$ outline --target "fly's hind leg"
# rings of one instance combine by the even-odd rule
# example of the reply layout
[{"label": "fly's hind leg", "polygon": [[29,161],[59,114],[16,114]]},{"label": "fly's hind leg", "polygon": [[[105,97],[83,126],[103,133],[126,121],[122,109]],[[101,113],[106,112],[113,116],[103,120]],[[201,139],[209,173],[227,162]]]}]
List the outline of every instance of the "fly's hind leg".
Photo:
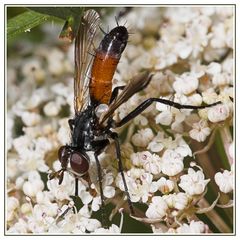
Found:
[{"label": "fly's hind leg", "polygon": [[143,102],[131,112],[121,120],[118,122],[116,122],[112,121],[112,126],[110,126],[116,128],[122,126],[140,114],[153,103],[156,102],[157,102],[179,109],[202,109],[210,107],[217,105],[221,103],[220,101],[217,102],[212,104],[199,106],[189,105],[183,105],[179,103],[171,101],[166,99],[156,98],[149,98]]}]

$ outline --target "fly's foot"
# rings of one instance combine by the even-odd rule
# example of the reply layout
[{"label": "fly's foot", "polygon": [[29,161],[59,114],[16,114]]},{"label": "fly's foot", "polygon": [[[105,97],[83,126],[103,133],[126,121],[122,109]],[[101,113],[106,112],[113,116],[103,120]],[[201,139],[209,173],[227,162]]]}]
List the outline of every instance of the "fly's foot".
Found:
[{"label": "fly's foot", "polygon": [[49,174],[49,179],[51,180],[55,178],[57,178],[59,181],[59,185],[62,183],[64,175],[64,171],[66,170],[62,169],[56,172],[53,172]]}]

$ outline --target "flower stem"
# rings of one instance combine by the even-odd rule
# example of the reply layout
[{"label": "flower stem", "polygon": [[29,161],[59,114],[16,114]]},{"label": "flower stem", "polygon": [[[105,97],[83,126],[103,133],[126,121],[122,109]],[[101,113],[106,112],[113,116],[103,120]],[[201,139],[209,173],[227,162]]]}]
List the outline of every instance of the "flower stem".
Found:
[{"label": "flower stem", "polygon": [[233,140],[232,141],[232,137],[228,126],[224,126],[223,128],[220,128],[220,133],[223,143],[223,144],[225,151],[226,154],[228,159],[229,165],[232,165],[233,161],[233,159],[230,154],[229,151],[230,144],[231,144]]}]

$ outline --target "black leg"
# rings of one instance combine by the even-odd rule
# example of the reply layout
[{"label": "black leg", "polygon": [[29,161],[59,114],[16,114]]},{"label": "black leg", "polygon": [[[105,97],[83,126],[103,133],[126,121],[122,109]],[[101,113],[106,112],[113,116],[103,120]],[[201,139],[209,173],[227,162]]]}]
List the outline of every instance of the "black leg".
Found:
[{"label": "black leg", "polygon": [[169,100],[157,98],[149,98],[142,103],[126,116],[120,121],[119,122],[115,122],[112,124],[114,128],[115,127],[120,127],[125,124],[129,121],[134,118],[141,113],[154,102],[158,102],[174,107],[178,109],[201,109],[214,106],[221,103],[220,101],[217,102],[212,104],[200,106],[187,105],[183,105],[179,103],[174,102]]},{"label": "black leg", "polygon": [[101,207],[102,219],[102,223],[103,227],[106,227],[107,226],[106,221],[107,223],[105,215],[105,205],[103,192],[102,183],[102,173],[100,163],[98,158],[98,154],[95,152],[94,154],[96,162],[97,168],[98,178],[100,191],[101,201]]},{"label": "black leg", "polygon": [[75,178],[75,196],[78,196],[78,178]]},{"label": "black leg", "polygon": [[74,120],[73,119],[69,119],[68,122],[71,132],[73,131],[74,124]]},{"label": "black leg", "polygon": [[123,182],[126,195],[127,195],[127,199],[130,210],[131,215],[134,215],[134,211],[133,207],[129,193],[125,177],[124,175],[122,162],[120,148],[119,139],[118,134],[114,132],[110,132],[110,137],[114,140],[116,151],[116,152],[118,163],[119,172],[120,172]]},{"label": "black leg", "polygon": [[118,96],[119,90],[122,90],[126,87],[124,86],[120,86],[116,87],[113,89],[110,101],[111,104],[116,98]]}]

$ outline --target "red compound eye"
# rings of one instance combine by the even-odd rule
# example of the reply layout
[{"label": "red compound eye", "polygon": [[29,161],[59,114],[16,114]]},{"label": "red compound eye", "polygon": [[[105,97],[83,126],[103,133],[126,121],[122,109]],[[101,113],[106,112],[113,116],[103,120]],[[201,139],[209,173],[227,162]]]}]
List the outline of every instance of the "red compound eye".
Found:
[{"label": "red compound eye", "polygon": [[84,153],[75,151],[71,154],[70,161],[71,169],[72,167],[73,171],[81,175],[83,175],[88,171],[89,167],[89,157]]}]

